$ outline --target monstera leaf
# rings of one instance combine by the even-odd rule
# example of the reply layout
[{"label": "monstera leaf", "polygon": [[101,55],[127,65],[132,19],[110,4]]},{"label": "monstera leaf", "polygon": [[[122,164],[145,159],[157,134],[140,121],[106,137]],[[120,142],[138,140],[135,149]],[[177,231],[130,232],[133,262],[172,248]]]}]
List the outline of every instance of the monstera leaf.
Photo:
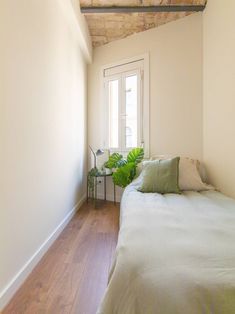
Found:
[{"label": "monstera leaf", "polygon": [[135,148],[131,151],[130,151],[127,157],[127,162],[130,163],[135,163],[136,165],[142,161],[144,157],[144,152],[143,148]]},{"label": "monstera leaf", "polygon": [[105,167],[111,169],[115,169],[115,170],[112,176],[113,178],[113,182],[117,185],[124,188],[129,184],[131,183],[134,178],[136,174],[136,170],[137,164],[141,162],[143,160],[144,156],[144,152],[143,148],[134,148],[129,153],[127,157],[127,159],[124,159],[122,155],[118,153],[114,153],[110,156],[108,161],[105,163]]},{"label": "monstera leaf", "polygon": [[121,154],[117,153],[113,153],[109,158],[109,160],[105,163],[105,167],[110,169],[117,168],[118,168],[126,164],[127,162],[123,157]]},{"label": "monstera leaf", "polygon": [[117,169],[113,174],[113,182],[117,185],[123,188],[124,188],[129,184],[131,183],[135,175],[136,170],[136,166],[135,163],[128,163],[123,166]]}]

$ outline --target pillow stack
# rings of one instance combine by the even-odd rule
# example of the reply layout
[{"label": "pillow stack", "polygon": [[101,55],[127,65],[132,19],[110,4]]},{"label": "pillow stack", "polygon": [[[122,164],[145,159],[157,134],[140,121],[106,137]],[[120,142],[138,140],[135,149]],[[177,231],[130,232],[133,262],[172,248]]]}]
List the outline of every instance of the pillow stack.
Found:
[{"label": "pillow stack", "polygon": [[177,157],[168,159],[161,157],[155,160],[147,161],[143,162],[143,169],[141,175],[141,186],[137,189],[141,192],[148,193],[159,193],[163,194],[170,193],[174,193],[178,194],[182,191],[201,191],[210,190],[214,188],[204,183],[201,178],[198,170],[199,168],[199,161],[188,158],[183,158]]}]

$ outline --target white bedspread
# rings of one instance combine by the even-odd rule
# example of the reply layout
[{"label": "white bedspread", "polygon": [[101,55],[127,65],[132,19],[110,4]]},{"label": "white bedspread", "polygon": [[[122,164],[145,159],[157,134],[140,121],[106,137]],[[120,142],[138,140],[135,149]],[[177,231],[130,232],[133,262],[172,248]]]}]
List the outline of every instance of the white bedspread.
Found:
[{"label": "white bedspread", "polygon": [[157,194],[146,194],[136,191],[134,183],[125,190],[121,205],[121,223],[116,255],[106,292],[98,313],[107,314],[203,314],[207,313],[220,314],[235,314],[235,201],[215,191],[198,193],[194,192],[186,192],[181,195],[168,194],[164,196]]}]

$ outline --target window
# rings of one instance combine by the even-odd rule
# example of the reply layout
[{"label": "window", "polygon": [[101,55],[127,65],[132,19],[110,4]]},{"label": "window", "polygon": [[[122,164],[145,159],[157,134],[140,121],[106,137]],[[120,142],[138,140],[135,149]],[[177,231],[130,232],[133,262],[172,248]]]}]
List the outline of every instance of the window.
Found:
[{"label": "window", "polygon": [[126,62],[122,64],[107,67],[103,69],[104,88],[105,116],[106,125],[105,128],[105,147],[109,148],[112,151],[126,152],[135,147],[143,146],[145,142],[148,126],[144,133],[144,116],[148,118],[148,111],[144,105],[144,77],[145,64],[144,59],[139,59],[136,61]]}]

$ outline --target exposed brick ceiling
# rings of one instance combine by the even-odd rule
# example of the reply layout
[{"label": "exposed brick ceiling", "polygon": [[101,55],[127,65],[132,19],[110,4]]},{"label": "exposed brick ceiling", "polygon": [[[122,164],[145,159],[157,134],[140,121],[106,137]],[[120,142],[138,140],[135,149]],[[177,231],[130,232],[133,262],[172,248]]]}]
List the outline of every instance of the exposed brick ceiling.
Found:
[{"label": "exposed brick ceiling", "polygon": [[[150,29],[192,14],[192,12],[175,12],[161,13],[94,13],[84,14],[86,18],[92,39],[93,47],[97,47],[108,43],[115,40],[124,38],[130,35]],[[165,5],[204,5],[207,0],[134,0],[80,0],[81,7],[116,6],[142,6]]]}]

